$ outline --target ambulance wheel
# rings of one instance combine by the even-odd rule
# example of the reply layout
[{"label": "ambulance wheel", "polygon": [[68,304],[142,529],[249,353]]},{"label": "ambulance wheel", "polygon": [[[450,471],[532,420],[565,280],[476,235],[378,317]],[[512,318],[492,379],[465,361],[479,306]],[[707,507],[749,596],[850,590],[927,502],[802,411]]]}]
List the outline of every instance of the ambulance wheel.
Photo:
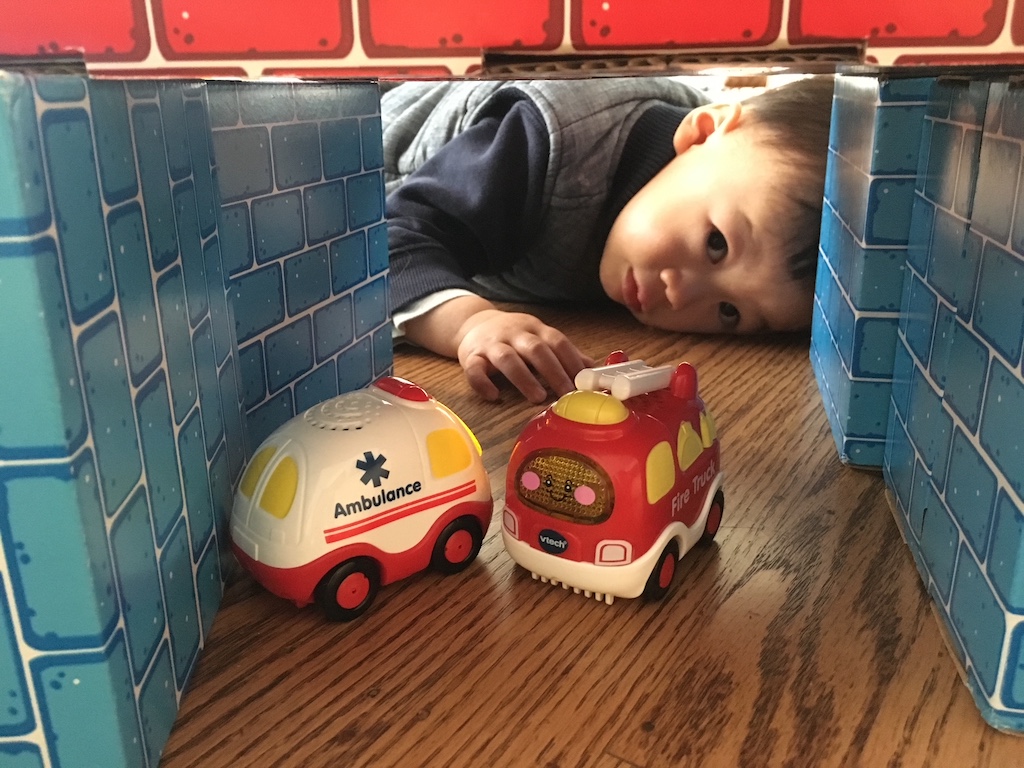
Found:
[{"label": "ambulance wheel", "polygon": [[664,549],[649,577],[643,593],[644,598],[651,601],[660,600],[666,595],[672,583],[677,567],[679,556],[678,546],[675,540],[671,540]]},{"label": "ambulance wheel", "polygon": [[443,529],[434,546],[431,559],[431,567],[447,576],[461,572],[471,564],[479,552],[483,540],[481,528],[475,517],[464,516],[456,519]]},{"label": "ambulance wheel", "polygon": [[350,621],[359,617],[369,608],[375,597],[380,586],[380,574],[378,565],[370,558],[360,557],[343,562],[327,574],[317,587],[315,597],[329,619],[333,621]]},{"label": "ambulance wheel", "polygon": [[700,542],[706,544],[711,542],[715,537],[720,527],[724,510],[724,494],[722,490],[718,490],[713,499],[706,521],[704,530],[701,537]]}]

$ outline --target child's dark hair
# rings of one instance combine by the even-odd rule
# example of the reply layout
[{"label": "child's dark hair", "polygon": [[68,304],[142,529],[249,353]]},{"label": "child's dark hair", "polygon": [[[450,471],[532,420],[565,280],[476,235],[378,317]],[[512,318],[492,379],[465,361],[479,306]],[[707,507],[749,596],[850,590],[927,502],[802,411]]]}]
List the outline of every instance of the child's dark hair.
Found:
[{"label": "child's dark hair", "polygon": [[753,123],[767,129],[764,141],[768,146],[785,154],[794,176],[795,185],[786,185],[795,206],[795,219],[789,239],[792,245],[788,260],[790,275],[795,280],[813,284],[816,270],[828,148],[834,80],[832,76],[812,76],[770,89],[745,101]]}]

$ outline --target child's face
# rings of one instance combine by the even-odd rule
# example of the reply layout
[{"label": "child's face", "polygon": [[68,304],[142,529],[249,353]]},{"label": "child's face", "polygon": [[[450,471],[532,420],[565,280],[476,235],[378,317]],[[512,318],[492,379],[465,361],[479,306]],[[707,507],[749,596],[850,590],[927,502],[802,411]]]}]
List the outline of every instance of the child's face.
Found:
[{"label": "child's face", "polygon": [[786,212],[791,202],[779,200],[793,176],[784,156],[758,140],[758,125],[745,120],[740,104],[695,109],[681,124],[674,139],[677,156],[630,200],[613,223],[600,264],[600,280],[609,298],[628,307],[642,323],[669,330],[712,333],[796,330],[810,325],[812,291],[789,277]]}]

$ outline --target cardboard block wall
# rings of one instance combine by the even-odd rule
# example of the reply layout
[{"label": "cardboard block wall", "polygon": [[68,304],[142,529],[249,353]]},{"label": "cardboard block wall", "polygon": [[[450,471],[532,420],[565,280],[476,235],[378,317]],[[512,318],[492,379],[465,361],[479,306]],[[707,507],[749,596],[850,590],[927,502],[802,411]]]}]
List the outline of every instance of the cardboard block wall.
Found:
[{"label": "cardboard block wall", "polygon": [[1024,498],[1024,377],[1024,207],[1022,159],[1024,152],[1024,91],[1017,77],[977,73],[959,77],[891,78],[844,76],[838,78],[812,334],[811,358],[840,456],[848,464],[882,468],[896,507],[896,519],[944,623],[944,629],[982,715],[996,728],[1024,731]]},{"label": "cardboard block wall", "polygon": [[383,165],[379,97],[376,85],[364,82],[286,84],[213,82],[208,85],[213,144],[222,203],[220,218],[221,243],[237,335],[243,395],[253,449],[286,419],[331,396],[361,387],[391,370],[392,346],[386,287],[388,260],[382,170]]},{"label": "cardboard block wall", "polygon": [[101,754],[103,766],[156,766],[187,682],[221,599],[227,520],[234,487],[254,440],[312,402],[368,382],[391,366],[380,166],[379,97],[375,83],[289,87],[269,93],[260,86],[222,85],[211,95],[205,83],[91,80],[83,76],[0,74],[0,167],[15,170],[0,176],[0,357],[8,368],[0,378],[0,682],[0,765],[87,765]]},{"label": "cardboard block wall", "polygon": [[950,643],[966,673],[966,681],[984,717],[995,727],[1024,732],[1024,407],[1022,352],[1024,345],[1024,87],[1003,77],[935,81],[930,91],[922,145],[922,173],[917,181],[896,354],[884,472],[898,508],[897,520],[946,627]]},{"label": "cardboard block wall", "polygon": [[896,334],[900,315],[904,266],[907,252],[923,122],[932,78],[838,77],[833,112],[812,331],[811,359],[840,456],[847,464],[881,467],[886,437]]}]

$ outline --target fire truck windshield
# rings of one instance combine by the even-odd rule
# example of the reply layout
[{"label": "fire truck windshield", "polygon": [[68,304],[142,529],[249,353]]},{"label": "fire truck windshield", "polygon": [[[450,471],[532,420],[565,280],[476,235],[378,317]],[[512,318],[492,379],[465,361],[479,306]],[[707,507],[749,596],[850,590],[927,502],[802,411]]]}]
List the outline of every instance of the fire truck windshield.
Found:
[{"label": "fire truck windshield", "polygon": [[584,524],[598,524],[610,516],[614,503],[614,491],[612,483],[605,471],[588,458],[575,452],[558,449],[541,449],[527,456],[518,469],[515,480],[518,497],[528,506],[549,516]]}]

